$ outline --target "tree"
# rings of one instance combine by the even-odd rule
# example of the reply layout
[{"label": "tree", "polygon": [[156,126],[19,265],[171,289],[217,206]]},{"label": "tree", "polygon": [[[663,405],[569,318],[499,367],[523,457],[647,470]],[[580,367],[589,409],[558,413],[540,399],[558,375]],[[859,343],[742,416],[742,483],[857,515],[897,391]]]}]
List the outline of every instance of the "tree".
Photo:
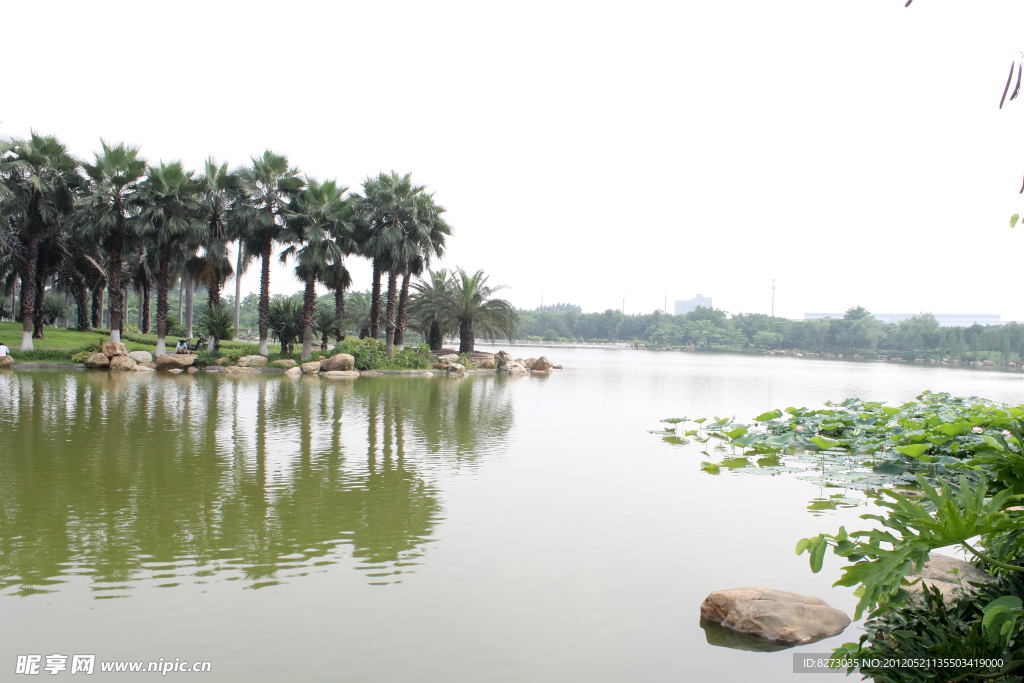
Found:
[{"label": "tree", "polygon": [[157,302],[157,341],[155,356],[166,354],[167,321],[169,309],[168,298],[171,266],[175,251],[193,227],[192,219],[197,209],[196,196],[201,184],[194,178],[194,171],[185,170],[180,160],[167,164],[160,162],[159,166],[150,168],[147,178],[139,185],[138,190],[131,201],[141,209],[138,216],[142,234],[154,245],[153,255],[156,262]]},{"label": "tree", "polygon": [[420,276],[429,266],[432,258],[443,256],[446,239],[451,233],[450,227],[441,215],[445,212],[445,208],[435,203],[432,194],[421,193],[416,197],[417,209],[417,221],[427,229],[418,231],[419,239],[417,246],[418,253],[407,262],[403,270],[394,337],[394,345],[400,349],[404,347],[404,335],[407,322],[410,280],[410,276]]},{"label": "tree", "polygon": [[239,225],[246,227],[246,251],[260,255],[262,269],[259,313],[260,355],[269,355],[267,339],[269,328],[270,302],[270,262],[272,246],[283,226],[282,214],[290,197],[302,189],[306,183],[299,177],[299,168],[289,166],[287,157],[266,150],[262,157],[253,157],[251,166],[237,171],[246,197],[246,202],[240,206]]},{"label": "tree", "polygon": [[416,221],[416,197],[425,187],[412,184],[410,173],[402,176],[393,171],[364,180],[362,195],[357,198],[358,238],[361,254],[373,261],[373,279],[371,292],[370,335],[376,339],[379,332],[381,300],[381,277],[384,272],[389,273],[388,307],[386,318],[389,350],[393,344],[394,320],[397,278],[404,265],[416,253],[417,235],[412,233],[420,228]]},{"label": "tree", "polygon": [[511,339],[515,337],[519,316],[507,300],[493,298],[494,293],[505,287],[487,287],[488,278],[481,269],[472,274],[459,267],[455,275],[451,288],[438,304],[439,308],[435,315],[458,322],[460,341],[459,353],[471,353],[474,348],[475,335],[482,334],[493,340],[498,335]]},{"label": "tree", "polygon": [[305,189],[296,194],[286,212],[286,228],[281,233],[279,239],[289,245],[280,255],[281,262],[285,264],[290,257],[296,260],[295,274],[305,284],[302,317],[302,345],[301,360],[308,360],[312,353],[313,316],[316,297],[315,288],[331,265],[343,257],[340,246],[332,237],[337,234],[345,233],[346,200],[344,196],[349,189],[330,179],[321,183],[309,178]]},{"label": "tree", "polygon": [[75,190],[82,185],[78,169],[78,161],[69,154],[65,146],[55,136],[42,136],[32,132],[28,139],[8,141],[0,150],[0,176],[2,183],[0,194],[0,212],[14,227],[13,236],[18,242],[16,250],[11,252],[18,256],[22,293],[21,302],[23,330],[22,351],[33,350],[33,323],[37,309],[41,307],[38,265],[40,254],[40,242],[52,236],[58,229],[62,218],[73,210],[75,205]]},{"label": "tree", "polygon": [[146,174],[147,161],[139,155],[139,147],[127,146],[122,142],[111,146],[101,139],[102,153],[95,153],[95,164],[82,164],[89,178],[93,181],[92,192],[85,203],[84,208],[87,219],[83,232],[84,236],[100,245],[108,255],[107,280],[109,295],[110,325],[110,341],[119,343],[123,311],[123,295],[121,279],[123,255],[134,247],[138,239],[132,206],[139,183]]},{"label": "tree", "polygon": [[[219,308],[222,287],[233,274],[240,279],[240,275],[233,270],[228,254],[228,244],[236,238],[235,230],[240,222],[231,220],[234,204],[240,197],[238,176],[229,172],[227,163],[219,164],[211,157],[206,161],[203,173],[198,179],[199,200],[197,204],[195,239],[196,246],[202,249],[202,253],[189,259],[187,268],[193,280],[205,286],[208,292],[208,307]],[[208,351],[219,349],[220,335],[210,331]],[[236,288],[236,310],[233,324],[229,328],[218,324],[215,330],[236,329],[238,316],[237,287]]]},{"label": "tree", "polygon": [[428,277],[413,284],[414,293],[411,298],[410,311],[416,327],[425,338],[431,350],[437,351],[442,348],[444,336],[458,331],[458,322],[453,318],[449,319],[444,317],[448,311],[444,304],[445,300],[453,296],[454,279],[444,268],[437,271],[428,271]]}]

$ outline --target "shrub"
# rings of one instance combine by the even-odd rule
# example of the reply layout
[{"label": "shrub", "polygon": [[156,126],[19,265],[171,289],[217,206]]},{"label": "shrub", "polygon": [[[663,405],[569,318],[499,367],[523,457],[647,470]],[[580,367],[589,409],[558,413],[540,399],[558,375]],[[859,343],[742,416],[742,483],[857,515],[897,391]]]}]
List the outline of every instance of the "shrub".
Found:
[{"label": "shrub", "polygon": [[331,350],[325,353],[314,352],[314,357],[327,357],[340,353],[347,353],[354,357],[356,370],[401,369],[429,369],[432,364],[432,358],[426,345],[420,345],[414,348],[407,348],[394,354],[392,359],[387,358],[384,343],[377,340],[347,338],[342,342],[334,346]]}]

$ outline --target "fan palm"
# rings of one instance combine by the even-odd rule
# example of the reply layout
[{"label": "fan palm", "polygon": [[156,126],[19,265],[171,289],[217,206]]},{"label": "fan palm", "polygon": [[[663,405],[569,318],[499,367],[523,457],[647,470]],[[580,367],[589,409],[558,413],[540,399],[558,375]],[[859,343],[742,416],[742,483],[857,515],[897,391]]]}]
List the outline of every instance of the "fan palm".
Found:
[{"label": "fan palm", "polygon": [[410,310],[416,327],[425,338],[431,349],[436,351],[442,348],[444,336],[454,334],[458,329],[458,322],[453,318],[445,317],[447,313],[445,302],[453,296],[454,280],[451,274],[443,268],[437,271],[428,271],[428,278],[415,283],[412,286],[415,291],[411,297]]},{"label": "fan palm", "polygon": [[294,298],[286,298],[274,302],[269,306],[268,324],[281,345],[281,355],[291,355],[294,341],[302,335],[302,304]]},{"label": "fan palm", "polygon": [[101,139],[102,153],[95,153],[95,164],[82,164],[87,174],[93,182],[92,193],[85,202],[84,211],[88,219],[83,232],[84,236],[101,246],[109,256],[107,285],[109,292],[110,326],[110,341],[119,343],[123,306],[123,294],[121,281],[122,255],[133,247],[138,238],[134,221],[133,199],[137,192],[139,183],[146,174],[147,161],[139,155],[139,148],[121,143],[109,145]]},{"label": "fan palm", "polygon": [[370,336],[370,298],[367,292],[352,292],[347,296],[344,311],[344,328],[358,330],[360,340]]},{"label": "fan palm", "polygon": [[175,249],[179,248],[192,228],[192,218],[197,209],[196,195],[200,187],[194,172],[185,170],[180,160],[166,164],[161,161],[158,167],[151,168],[145,181],[139,184],[138,191],[132,199],[132,204],[140,207],[139,220],[141,232],[154,246],[154,257],[157,267],[156,275],[157,287],[157,344],[155,353],[158,357],[166,352],[166,342],[168,310],[168,290],[170,283],[170,271]]},{"label": "fan palm", "polygon": [[373,280],[371,292],[370,333],[375,339],[379,333],[381,298],[381,277],[384,271],[389,273],[388,320],[388,346],[393,345],[394,317],[397,277],[404,263],[415,254],[415,236],[408,234],[419,227],[416,221],[416,196],[424,190],[424,186],[417,186],[412,183],[410,173],[402,176],[393,171],[364,180],[362,195],[357,199],[358,227],[358,237],[361,253],[373,261]]},{"label": "fan palm", "polygon": [[296,167],[289,167],[287,157],[266,150],[261,157],[253,157],[251,166],[240,169],[237,173],[247,200],[239,207],[238,221],[245,231],[245,249],[250,253],[260,255],[262,269],[259,311],[260,355],[268,355],[268,339],[270,307],[270,261],[273,243],[282,229],[282,214],[289,198],[303,188],[304,184]]},{"label": "fan palm", "polygon": [[218,301],[214,303],[210,303],[200,314],[197,321],[202,329],[206,330],[209,337],[213,341],[211,351],[220,351],[220,339],[231,339],[235,333],[232,311]]},{"label": "fan palm", "polygon": [[23,331],[22,350],[33,350],[33,324],[36,311],[43,302],[37,300],[39,290],[38,265],[41,241],[52,235],[59,227],[61,218],[74,209],[76,188],[80,187],[82,179],[78,171],[79,163],[56,137],[38,135],[33,132],[28,139],[8,141],[0,150],[0,211],[14,229],[13,237],[18,242],[16,251],[11,252],[18,255],[22,294],[21,302]]},{"label": "fan palm", "polygon": [[336,311],[325,305],[317,305],[312,316],[312,322],[313,330],[320,339],[320,347],[321,351],[326,350],[329,342],[329,338],[332,334],[336,334],[338,330],[342,325],[342,319],[338,317]]},{"label": "fan palm", "polygon": [[[195,281],[208,289],[208,306],[219,306],[221,291],[225,282],[235,273],[228,255],[228,244],[236,238],[235,231],[239,223],[230,219],[234,204],[240,198],[238,177],[228,171],[227,163],[219,165],[212,157],[207,159],[203,174],[198,178],[200,196],[196,214],[196,242],[203,252],[189,259],[187,269]],[[209,351],[219,347],[220,337],[210,333]]]},{"label": "fan palm", "polygon": [[403,279],[399,301],[395,334],[395,345],[401,349],[404,345],[404,334],[407,322],[410,276],[420,276],[429,266],[431,259],[443,255],[446,237],[451,233],[450,227],[441,216],[445,209],[433,201],[433,194],[422,193],[416,196],[417,210],[417,222],[426,229],[417,231],[417,254],[407,261],[402,275]]},{"label": "fan palm", "polygon": [[442,298],[434,304],[426,307],[431,315],[458,322],[460,341],[459,353],[471,353],[474,348],[474,341],[477,334],[486,336],[492,340],[499,335],[513,339],[520,319],[515,310],[507,300],[493,298],[494,293],[505,287],[487,287],[488,278],[481,269],[472,274],[460,268],[455,275],[450,288]]}]

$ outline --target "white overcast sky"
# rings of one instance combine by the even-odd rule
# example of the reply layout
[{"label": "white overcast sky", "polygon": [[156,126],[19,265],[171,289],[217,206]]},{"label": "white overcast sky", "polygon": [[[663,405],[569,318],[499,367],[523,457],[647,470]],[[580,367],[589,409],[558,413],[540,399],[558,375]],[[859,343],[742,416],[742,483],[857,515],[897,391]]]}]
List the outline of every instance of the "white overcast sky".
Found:
[{"label": "white overcast sky", "polygon": [[[1024,48],[1024,4],[1017,0],[917,0],[905,10],[902,0],[802,0],[691,2],[369,3],[143,2],[5,3],[0,28],[10,68],[0,105],[0,136],[57,133],[79,157],[90,159],[101,138],[136,143],[150,161],[180,159],[196,168],[208,154],[236,165],[271,147],[315,178],[333,177],[353,187],[380,170],[410,171],[446,206],[453,233],[443,265],[485,270],[513,303],[526,308],[559,301],[578,303],[587,311],[621,307],[634,314],[701,293],[729,312],[770,312],[769,277],[777,276],[776,314],[792,317],[861,304],[877,312],[993,313],[1024,320],[1018,260],[1024,228],[1009,229],[1008,216],[1024,208],[1019,191],[1024,170],[1024,98],[996,109],[1014,52]],[[300,288],[287,267],[274,264],[272,292],[290,293]],[[369,266],[357,260],[350,264],[357,290],[369,287]],[[255,267],[242,280],[244,291],[259,291]]]}]

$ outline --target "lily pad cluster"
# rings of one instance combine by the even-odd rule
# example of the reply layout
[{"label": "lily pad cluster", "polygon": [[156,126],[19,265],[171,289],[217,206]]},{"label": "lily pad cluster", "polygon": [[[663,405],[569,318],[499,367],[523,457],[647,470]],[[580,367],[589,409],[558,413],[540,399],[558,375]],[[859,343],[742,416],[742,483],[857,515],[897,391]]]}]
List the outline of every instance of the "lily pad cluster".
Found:
[{"label": "lily pad cluster", "polygon": [[[963,474],[973,475],[978,463],[973,462],[975,457],[998,452],[1002,458],[1020,457],[1022,439],[1015,422],[1024,415],[1024,408],[1007,406],[976,397],[954,397],[947,393],[925,392],[912,401],[896,406],[854,398],[835,404],[828,401],[823,408],[790,407],[769,411],[754,418],[753,424],[740,424],[733,418],[696,419],[672,418],[661,421],[674,426],[656,432],[668,443],[682,445],[693,439],[706,445],[702,453],[710,457],[707,443],[712,442],[714,452],[726,451],[726,457],[717,462],[703,461],[700,469],[716,475],[724,469],[743,474],[770,475],[789,473],[820,485],[865,491],[904,486],[916,488],[919,473],[929,482],[956,481]],[[695,425],[695,429],[684,429],[689,421]],[[678,434],[679,425],[684,425],[682,436]]]}]

